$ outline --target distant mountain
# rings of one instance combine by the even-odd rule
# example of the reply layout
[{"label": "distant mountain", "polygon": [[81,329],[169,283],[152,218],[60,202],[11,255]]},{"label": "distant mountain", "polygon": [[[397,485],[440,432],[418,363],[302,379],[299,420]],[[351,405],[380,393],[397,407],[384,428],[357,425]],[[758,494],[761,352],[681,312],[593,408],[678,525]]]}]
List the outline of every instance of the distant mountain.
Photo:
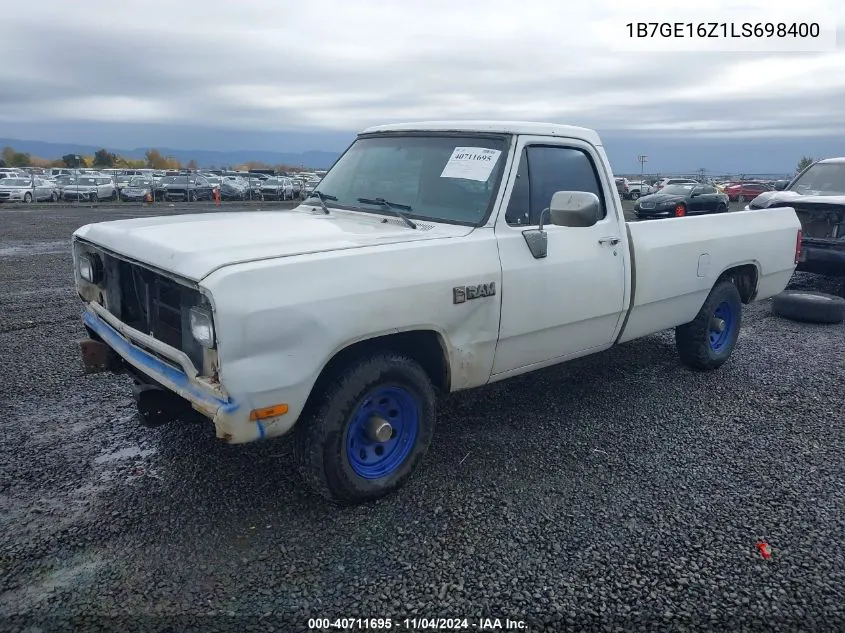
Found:
[{"label": "distant mountain", "polygon": [[[220,151],[206,150],[191,150],[162,147],[155,147],[164,156],[171,156],[178,159],[183,165],[194,159],[200,167],[219,167],[243,164],[254,160],[271,165],[282,164],[318,169],[325,169],[331,166],[338,157],[341,152],[318,151],[284,152],[237,150]],[[58,143],[8,138],[0,138],[0,147],[10,146],[19,152],[28,153],[39,158],[56,159],[68,154],[91,155],[104,147],[64,143]],[[128,159],[143,159],[148,148],[122,149],[105,146],[107,150]]]}]

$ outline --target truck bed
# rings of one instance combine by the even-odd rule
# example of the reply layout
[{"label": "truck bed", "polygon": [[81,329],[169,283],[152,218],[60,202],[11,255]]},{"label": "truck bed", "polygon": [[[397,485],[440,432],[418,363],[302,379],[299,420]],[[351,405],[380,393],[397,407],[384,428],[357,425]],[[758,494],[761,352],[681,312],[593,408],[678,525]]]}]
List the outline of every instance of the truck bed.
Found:
[{"label": "truck bed", "polygon": [[[755,299],[769,298],[785,286],[793,272],[796,233],[801,227],[791,207],[706,215],[625,223],[632,264],[632,300],[630,310],[618,341],[622,342],[683,324],[693,319],[719,276],[730,266],[746,265],[755,267],[758,284]],[[737,262],[735,252],[749,252],[752,257]]]}]

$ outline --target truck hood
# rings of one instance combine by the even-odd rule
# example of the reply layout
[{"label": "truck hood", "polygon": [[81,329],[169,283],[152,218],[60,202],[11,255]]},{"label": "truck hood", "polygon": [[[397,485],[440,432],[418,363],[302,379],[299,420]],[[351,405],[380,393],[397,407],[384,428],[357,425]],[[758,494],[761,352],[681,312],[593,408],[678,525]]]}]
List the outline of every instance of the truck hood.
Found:
[{"label": "truck hood", "polygon": [[811,205],[816,204],[823,205],[845,205],[845,195],[813,195],[813,192],[806,194],[799,193],[794,191],[772,191],[762,193],[753,199],[749,205],[750,209],[761,209],[776,206],[788,206],[792,203],[799,203],[802,205]]},{"label": "truck hood", "polygon": [[308,210],[309,206],[286,211],[210,213],[129,219],[90,224],[77,229],[74,236],[117,254],[194,281],[198,281],[223,266],[264,259],[422,240],[464,236],[473,231],[472,227],[415,221],[417,229],[411,229],[398,220],[380,215],[332,210],[330,215]]}]

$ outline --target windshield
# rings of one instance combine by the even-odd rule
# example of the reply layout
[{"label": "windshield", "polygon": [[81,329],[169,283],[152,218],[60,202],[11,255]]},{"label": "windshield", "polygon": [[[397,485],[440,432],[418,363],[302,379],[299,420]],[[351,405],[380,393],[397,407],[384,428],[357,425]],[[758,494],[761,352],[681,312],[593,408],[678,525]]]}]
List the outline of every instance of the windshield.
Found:
[{"label": "windshield", "polygon": [[87,177],[88,178],[83,177],[78,179],[76,184],[86,186],[94,186],[98,184],[95,178]]},{"label": "windshield", "polygon": [[269,178],[263,182],[266,185],[281,185],[282,183],[281,179],[275,178]]},{"label": "windshield", "polygon": [[684,196],[688,195],[691,191],[696,185],[694,184],[674,184],[665,186],[660,192],[662,194],[679,195]]},{"label": "windshield", "polygon": [[807,195],[845,195],[845,163],[818,163],[810,168],[793,183],[790,190]]},{"label": "windshield", "polygon": [[385,213],[384,205],[361,203],[358,198],[374,200],[380,198],[392,204],[411,208],[404,213],[409,217],[472,225],[482,224],[488,217],[502,170],[507,141],[502,137],[433,135],[415,135],[366,137],[357,139],[322,180],[318,190],[336,206],[368,212]]},{"label": "windshield", "polygon": [[166,176],[161,179],[161,184],[187,184],[187,176]]},{"label": "windshield", "polygon": [[141,177],[132,177],[129,181],[129,185],[133,187],[143,187],[150,186],[151,182],[149,179]]},{"label": "windshield", "polygon": [[2,184],[4,186],[28,186],[32,183],[27,179],[15,178],[4,178]]}]

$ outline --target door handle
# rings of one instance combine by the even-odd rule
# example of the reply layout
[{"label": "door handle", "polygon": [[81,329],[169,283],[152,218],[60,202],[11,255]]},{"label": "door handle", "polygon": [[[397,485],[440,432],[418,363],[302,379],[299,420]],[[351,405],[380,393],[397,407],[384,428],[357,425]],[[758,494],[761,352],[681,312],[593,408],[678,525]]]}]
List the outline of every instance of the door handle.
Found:
[{"label": "door handle", "polygon": [[598,240],[598,244],[608,244],[612,246],[619,244],[621,241],[621,239],[616,237],[606,237]]}]

